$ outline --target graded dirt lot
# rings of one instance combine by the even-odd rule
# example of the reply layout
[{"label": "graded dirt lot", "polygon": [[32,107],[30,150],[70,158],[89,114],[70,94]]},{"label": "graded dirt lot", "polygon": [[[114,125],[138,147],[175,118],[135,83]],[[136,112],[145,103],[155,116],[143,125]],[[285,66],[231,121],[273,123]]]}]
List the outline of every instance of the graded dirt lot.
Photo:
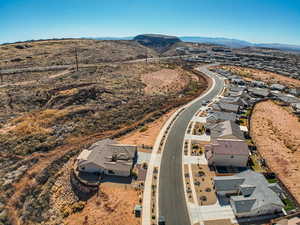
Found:
[{"label": "graded dirt lot", "polygon": [[103,184],[101,186],[102,196],[97,197],[96,195],[87,201],[85,208],[81,212],[73,214],[65,220],[65,224],[70,225],[80,225],[84,224],[97,225],[119,225],[124,224],[137,225],[141,224],[140,222],[140,218],[136,218],[133,213],[133,210],[136,204],[138,204],[138,193],[132,187],[120,184]]},{"label": "graded dirt lot", "polygon": [[141,145],[152,146],[154,145],[156,138],[164,124],[168,119],[176,110],[178,108],[176,108],[165,114],[156,120],[146,125],[145,127],[135,131],[131,132],[126,135],[125,135],[118,139],[119,142],[125,144]]},{"label": "graded dirt lot", "polygon": [[299,184],[300,176],[300,121],[296,116],[288,112],[287,110],[271,101],[266,101],[256,105],[253,112],[251,120],[251,136],[259,151],[273,172],[275,172],[288,188],[295,198],[300,202],[300,182]]},{"label": "graded dirt lot", "polygon": [[285,85],[289,87],[299,87],[300,85],[300,80],[295,79],[291,78],[271,72],[255,69],[242,67],[234,66],[219,66],[219,68],[220,68],[231,71],[233,74],[237,74],[245,77],[251,80],[259,80],[264,82],[268,84],[281,83],[279,84]]},{"label": "graded dirt lot", "polygon": [[175,92],[180,90],[185,86],[188,81],[184,76],[180,75],[181,74],[179,73],[183,71],[168,69],[164,69],[159,71],[142,75],[142,80],[146,85],[145,90],[144,88],[145,93],[150,95],[157,94],[162,94],[170,92],[170,91]]}]

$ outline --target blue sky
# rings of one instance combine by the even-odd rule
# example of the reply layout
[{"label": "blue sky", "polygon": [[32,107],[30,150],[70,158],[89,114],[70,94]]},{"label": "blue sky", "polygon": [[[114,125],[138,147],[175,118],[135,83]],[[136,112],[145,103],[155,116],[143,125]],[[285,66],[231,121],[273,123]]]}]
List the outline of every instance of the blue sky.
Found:
[{"label": "blue sky", "polygon": [[47,0],[0,0],[0,43],[36,39],[71,37],[131,36],[142,33],[157,33],[184,36],[197,36],[234,38],[261,43],[275,43],[300,44],[300,0],[294,0]]}]

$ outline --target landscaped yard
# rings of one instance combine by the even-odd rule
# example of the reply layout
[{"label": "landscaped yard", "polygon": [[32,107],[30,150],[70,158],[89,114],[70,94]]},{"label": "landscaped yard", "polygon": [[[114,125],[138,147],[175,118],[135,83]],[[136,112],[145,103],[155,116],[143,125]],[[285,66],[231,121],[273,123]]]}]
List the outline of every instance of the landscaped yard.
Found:
[{"label": "landscaped yard", "polygon": [[252,154],[250,157],[252,164],[251,168],[256,172],[266,172],[265,168],[263,167],[262,166],[260,162],[260,157],[256,154]]},{"label": "landscaped yard", "polygon": [[201,144],[196,143],[192,143],[191,150],[191,155],[194,156],[199,156],[203,154],[204,152],[204,146]]},{"label": "landscaped yard", "polygon": [[295,209],[295,205],[294,204],[290,199],[287,198],[283,200],[283,201],[285,205],[284,209],[287,211],[289,211]]},{"label": "landscaped yard", "polygon": [[216,203],[217,199],[213,186],[213,177],[215,176],[215,172],[214,171],[210,171],[209,167],[206,165],[202,165],[192,164],[192,169],[194,184],[199,204],[202,205],[211,205]]},{"label": "landscaped yard", "polygon": [[189,172],[188,165],[184,165],[184,174],[185,180],[186,190],[188,197],[189,202],[194,203],[192,195],[192,193],[190,181],[190,176]]},{"label": "landscaped yard", "polygon": [[202,123],[198,122],[196,122],[195,126],[194,124],[193,135],[203,135],[205,131],[204,125]]}]

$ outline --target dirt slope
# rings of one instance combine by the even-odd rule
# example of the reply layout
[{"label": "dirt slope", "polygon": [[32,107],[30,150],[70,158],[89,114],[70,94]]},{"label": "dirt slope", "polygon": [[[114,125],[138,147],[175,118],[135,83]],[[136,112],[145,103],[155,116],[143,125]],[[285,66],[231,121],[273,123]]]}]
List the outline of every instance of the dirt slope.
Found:
[{"label": "dirt slope", "polygon": [[300,176],[300,123],[299,119],[280,106],[270,101],[257,104],[254,109],[251,121],[251,135],[258,148],[259,151],[266,160],[267,164],[271,167],[272,171],[274,171],[290,190],[296,199],[300,202],[300,182],[299,184]]},{"label": "dirt slope", "polygon": [[279,83],[290,87],[299,87],[300,85],[300,80],[295,79],[285,76],[281,75],[271,72],[260,70],[249,68],[234,66],[220,66],[220,68],[231,71],[232,72],[240,75],[250,79],[259,80],[269,84]]}]

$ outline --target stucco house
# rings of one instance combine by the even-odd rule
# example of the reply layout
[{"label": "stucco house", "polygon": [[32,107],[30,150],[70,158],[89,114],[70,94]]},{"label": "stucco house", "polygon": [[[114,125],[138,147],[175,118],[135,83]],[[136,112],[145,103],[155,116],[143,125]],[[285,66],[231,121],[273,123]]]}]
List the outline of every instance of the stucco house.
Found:
[{"label": "stucco house", "polygon": [[119,144],[115,141],[110,139],[104,139],[97,142],[90,146],[90,148],[83,150],[77,158],[76,161],[76,166],[79,171],[83,172],[104,174],[108,175],[125,176],[125,177],[130,176],[134,161],[136,157],[137,151],[137,147],[133,145],[129,145]]},{"label": "stucco house", "polygon": [[243,140],[233,139],[217,139],[212,142],[212,143],[205,146],[205,156],[207,160],[209,165],[218,166],[223,166],[242,167],[246,167],[247,165],[249,154],[249,150],[247,145]]},{"label": "stucco house", "polygon": [[277,213],[281,212],[284,206],[283,202],[282,202],[280,197],[282,193],[282,190],[279,185],[275,183],[271,184],[268,182],[262,174],[250,170],[245,171],[232,176],[218,176],[214,177],[214,184],[217,195],[221,196],[225,196],[229,197],[231,206],[235,215],[238,217],[246,217],[259,216]]},{"label": "stucco house", "polygon": [[213,140],[218,139],[222,139],[241,140],[245,140],[243,131],[241,131],[240,126],[235,123],[235,122],[230,120],[226,120],[226,121],[215,124],[211,124],[205,125],[206,132],[210,134],[210,135]]},{"label": "stucco house", "polygon": [[240,106],[236,104],[232,104],[220,102],[216,103],[215,102],[212,106],[212,109],[215,111],[229,112],[234,113],[238,113]]},{"label": "stucco house", "polygon": [[212,123],[223,122],[221,121],[229,120],[236,121],[237,119],[237,114],[233,113],[224,112],[218,111],[211,111],[206,120],[207,122]]}]

